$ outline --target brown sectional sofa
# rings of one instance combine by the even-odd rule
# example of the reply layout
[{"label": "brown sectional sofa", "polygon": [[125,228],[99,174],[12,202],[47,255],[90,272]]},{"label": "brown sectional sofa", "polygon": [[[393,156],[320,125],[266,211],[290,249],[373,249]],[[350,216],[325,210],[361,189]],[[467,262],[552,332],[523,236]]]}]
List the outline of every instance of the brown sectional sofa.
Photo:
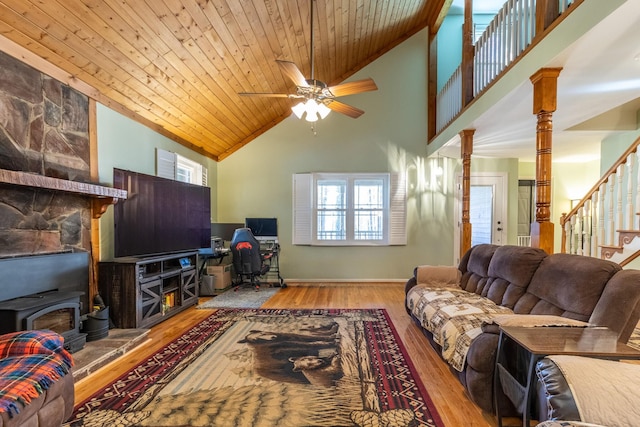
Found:
[{"label": "brown sectional sofa", "polygon": [[[453,306],[458,297],[465,300],[463,304],[474,304],[474,299],[491,300],[495,305],[496,314],[487,314],[480,326],[469,327],[470,343],[461,370],[452,369],[474,402],[485,411],[494,412],[493,376],[500,328],[490,320],[491,316],[511,311],[515,314],[550,315],[583,321],[595,326],[606,326],[618,333],[619,341],[627,342],[640,317],[640,270],[624,270],[617,264],[609,261],[576,255],[562,254],[549,255],[541,249],[513,246],[500,246],[484,244],[473,247],[463,256],[458,267],[460,279],[458,285],[462,290],[453,289]],[[443,346],[425,326],[432,326],[421,313],[431,310],[428,306],[433,303],[420,300],[423,294],[432,290],[433,285],[418,284],[419,266],[405,285],[407,311],[421,328],[437,351],[442,352]],[[507,399],[499,398],[500,403],[504,402],[503,414],[513,413],[513,409]],[[476,316],[476,322],[484,317]]]}]

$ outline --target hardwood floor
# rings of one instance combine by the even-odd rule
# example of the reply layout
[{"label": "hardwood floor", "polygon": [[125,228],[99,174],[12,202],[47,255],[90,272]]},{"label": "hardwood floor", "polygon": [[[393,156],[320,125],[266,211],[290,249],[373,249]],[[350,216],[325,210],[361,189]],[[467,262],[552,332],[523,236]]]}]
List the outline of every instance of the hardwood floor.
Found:
[{"label": "hardwood floor", "polygon": [[[337,284],[323,283],[307,285],[294,284],[282,289],[264,304],[262,308],[383,308],[387,310],[421,378],[443,421],[445,426],[491,427],[496,425],[495,418],[483,412],[468,399],[462,386],[449,369],[431,347],[416,325],[410,319],[404,308],[404,285],[400,283],[377,283],[369,284],[361,283]],[[183,331],[210,315],[211,310],[200,310],[193,307],[171,318],[152,328],[148,342],[77,383],[75,388],[76,402],[80,402],[101,389],[140,361],[180,335]]]}]

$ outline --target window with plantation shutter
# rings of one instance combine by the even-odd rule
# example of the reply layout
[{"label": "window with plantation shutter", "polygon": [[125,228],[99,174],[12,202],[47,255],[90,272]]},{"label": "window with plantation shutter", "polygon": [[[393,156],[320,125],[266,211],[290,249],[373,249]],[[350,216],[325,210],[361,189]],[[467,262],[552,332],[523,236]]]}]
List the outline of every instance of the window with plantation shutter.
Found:
[{"label": "window with plantation shutter", "polygon": [[293,244],[327,246],[406,245],[406,197],[405,182],[401,174],[389,173],[309,173],[307,174],[295,174],[293,178],[293,210]]},{"label": "window with plantation shutter", "polygon": [[201,164],[175,153],[158,148],[156,150],[156,175],[160,177],[205,186],[207,185],[207,169]]}]

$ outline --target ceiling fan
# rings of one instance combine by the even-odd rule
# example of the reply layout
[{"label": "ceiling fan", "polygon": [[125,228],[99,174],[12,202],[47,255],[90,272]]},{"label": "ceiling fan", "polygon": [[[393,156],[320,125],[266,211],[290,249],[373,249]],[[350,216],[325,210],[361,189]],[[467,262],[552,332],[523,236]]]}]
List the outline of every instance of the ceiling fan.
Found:
[{"label": "ceiling fan", "polygon": [[357,118],[364,114],[363,110],[357,108],[336,100],[339,97],[377,90],[377,86],[371,78],[339,84],[332,86],[328,86],[323,82],[314,78],[314,70],[313,27],[314,23],[313,14],[313,4],[316,0],[311,0],[310,9],[310,27],[311,31],[310,44],[310,55],[311,77],[307,80],[296,64],[290,61],[276,60],[281,70],[296,86],[295,93],[267,93],[243,92],[238,94],[242,96],[275,97],[281,97],[302,100],[291,108],[299,119],[306,113],[305,120],[315,122],[320,118],[324,119],[331,110],[341,113],[353,118]]}]

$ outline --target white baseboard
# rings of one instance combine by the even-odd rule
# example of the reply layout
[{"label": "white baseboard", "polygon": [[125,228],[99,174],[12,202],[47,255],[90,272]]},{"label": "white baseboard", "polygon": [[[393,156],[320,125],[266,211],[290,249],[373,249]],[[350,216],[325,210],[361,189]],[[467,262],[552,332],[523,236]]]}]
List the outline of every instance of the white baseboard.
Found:
[{"label": "white baseboard", "polygon": [[402,279],[298,279],[292,278],[290,279],[286,278],[285,283],[289,286],[315,286],[319,285],[330,286],[339,286],[360,285],[364,283],[374,286],[387,285],[404,285],[407,280],[406,278]]}]

